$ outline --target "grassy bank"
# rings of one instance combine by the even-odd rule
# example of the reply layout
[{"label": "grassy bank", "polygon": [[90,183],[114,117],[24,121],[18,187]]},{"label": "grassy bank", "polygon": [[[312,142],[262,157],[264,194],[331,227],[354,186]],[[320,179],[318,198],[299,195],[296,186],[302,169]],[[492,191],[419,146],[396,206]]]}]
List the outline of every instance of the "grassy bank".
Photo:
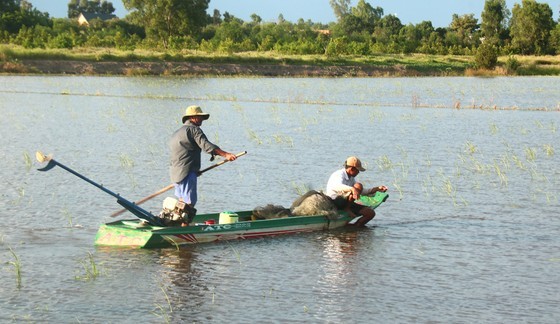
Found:
[{"label": "grassy bank", "polygon": [[[131,75],[148,74],[189,74],[189,68],[177,69],[178,64],[204,64],[205,68],[193,74],[214,74],[224,75],[229,74],[217,66],[236,65],[236,75],[279,75],[312,76],[322,75],[330,76],[427,76],[488,75],[560,75],[560,56],[514,56],[517,65],[515,71],[505,68],[510,57],[500,57],[497,68],[491,71],[487,70],[482,71],[473,69],[473,57],[467,56],[412,54],[405,55],[387,54],[360,56],[329,57],[322,55],[282,55],[272,52],[250,52],[226,54],[219,54],[196,51],[152,51],[144,50],[124,51],[106,48],[42,49],[26,49],[18,46],[0,45],[0,73],[72,73],[67,71],[61,72],[55,68],[56,64],[38,64],[37,62],[81,62],[91,64],[110,63],[115,66],[133,63],[135,64],[125,68],[105,68],[96,73],[96,68],[84,69],[91,74],[127,74]],[[151,70],[143,67],[153,63],[169,64],[165,67]],[[216,66],[216,74],[212,70],[212,66]],[[260,72],[259,67],[267,68]],[[272,71],[271,66],[278,67]],[[251,68],[243,69],[246,65]],[[332,69],[339,69],[335,73]]]}]

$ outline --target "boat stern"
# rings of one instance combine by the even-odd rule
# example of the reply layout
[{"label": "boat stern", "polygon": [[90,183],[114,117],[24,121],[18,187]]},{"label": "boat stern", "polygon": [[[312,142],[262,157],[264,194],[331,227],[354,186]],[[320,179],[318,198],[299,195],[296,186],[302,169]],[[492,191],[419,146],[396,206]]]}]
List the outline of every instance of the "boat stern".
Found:
[{"label": "boat stern", "polygon": [[144,226],[138,221],[119,221],[101,225],[96,235],[95,241],[95,245],[102,246],[126,247],[139,248],[146,248],[154,244],[152,231],[154,227],[148,225]]}]

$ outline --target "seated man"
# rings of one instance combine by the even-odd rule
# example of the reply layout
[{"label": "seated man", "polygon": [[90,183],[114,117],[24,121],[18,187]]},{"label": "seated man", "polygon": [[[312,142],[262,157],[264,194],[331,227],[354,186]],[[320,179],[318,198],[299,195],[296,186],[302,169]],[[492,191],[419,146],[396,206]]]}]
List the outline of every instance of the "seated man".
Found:
[{"label": "seated man", "polygon": [[342,169],[335,171],[329,178],[325,194],[334,201],[333,202],[339,209],[348,211],[351,216],[363,216],[355,222],[355,226],[363,226],[375,217],[375,211],[368,207],[356,203],[353,201],[359,199],[360,195],[372,195],[379,191],[385,192],[388,188],[385,186],[380,186],[364,191],[363,185],[355,180],[360,171],[365,171],[360,160],[356,157],[352,156],[347,158]]}]

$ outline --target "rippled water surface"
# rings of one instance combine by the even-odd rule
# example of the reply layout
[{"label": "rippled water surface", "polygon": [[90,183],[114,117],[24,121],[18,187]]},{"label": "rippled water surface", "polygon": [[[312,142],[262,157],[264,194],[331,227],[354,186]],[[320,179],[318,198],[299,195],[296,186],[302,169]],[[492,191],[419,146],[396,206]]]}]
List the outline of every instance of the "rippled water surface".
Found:
[{"label": "rippled water surface", "polygon": [[[0,321],[133,323],[138,322],[236,322],[386,323],[397,322],[499,322],[560,323],[560,239],[559,196],[560,78],[388,78],[384,79],[240,78],[145,78],[0,76],[0,149],[2,154],[0,216]],[[287,206],[308,188],[320,190],[348,155],[359,155],[368,170],[358,175],[361,181],[371,185],[386,184],[390,189],[390,199],[377,210],[377,217],[363,230],[345,230],[194,246],[180,249],[138,250],[94,247],[93,241],[99,225],[116,219],[108,216],[120,208],[112,197],[59,168],[39,174],[34,157],[36,149],[52,154],[60,162],[134,201],[146,196],[169,184],[167,138],[178,126],[185,107],[199,103],[212,117],[202,126],[209,138],[230,152],[250,152],[238,160],[210,171],[199,179],[199,213],[250,209],[271,203]],[[156,213],[162,201],[158,197],[143,205]]]}]

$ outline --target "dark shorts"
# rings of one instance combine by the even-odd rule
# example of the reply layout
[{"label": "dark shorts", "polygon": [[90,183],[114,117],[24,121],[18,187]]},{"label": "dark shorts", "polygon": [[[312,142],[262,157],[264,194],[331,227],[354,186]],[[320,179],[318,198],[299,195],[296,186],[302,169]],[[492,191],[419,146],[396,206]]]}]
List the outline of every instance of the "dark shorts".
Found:
[{"label": "dark shorts", "polygon": [[357,215],[361,215],[361,210],[366,207],[349,201],[346,198],[342,197],[337,197],[336,199],[332,199],[333,202],[336,207],[340,210],[342,210],[348,208],[355,214]]}]

